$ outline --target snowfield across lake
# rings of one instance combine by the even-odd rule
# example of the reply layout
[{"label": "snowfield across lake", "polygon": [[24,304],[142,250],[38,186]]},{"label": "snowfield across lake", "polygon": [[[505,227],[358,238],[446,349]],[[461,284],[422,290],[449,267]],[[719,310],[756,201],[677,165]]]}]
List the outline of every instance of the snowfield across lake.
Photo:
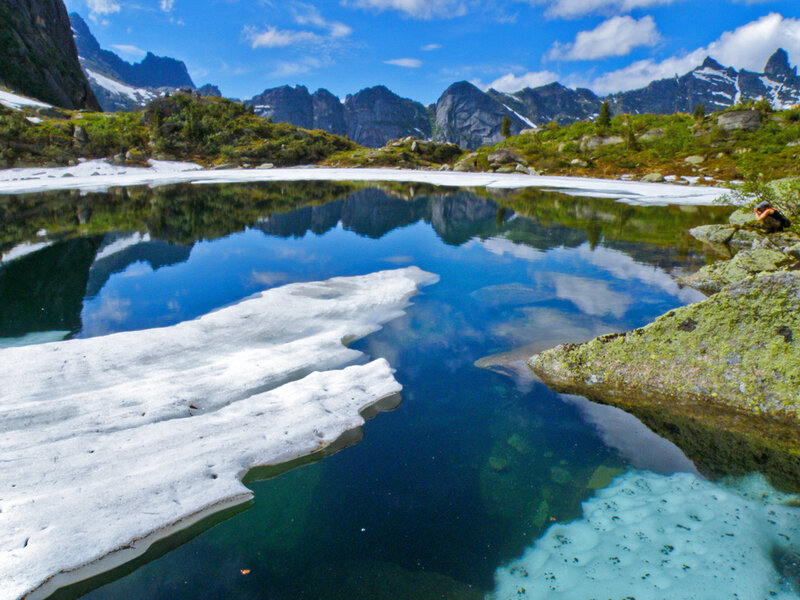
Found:
[{"label": "snowfield across lake", "polygon": [[41,168],[24,168],[0,170],[0,194],[14,194],[73,189],[85,191],[103,191],[113,187],[140,185],[158,186],[179,183],[209,184],[288,181],[355,181],[421,183],[451,187],[481,187],[502,189],[540,188],[559,191],[570,195],[617,199],[630,204],[665,204],[710,205],[728,192],[725,188],[695,186],[687,187],[668,184],[558,176],[536,176],[520,174],[475,173],[369,168],[328,168],[306,167],[275,169],[248,169],[206,170],[195,164],[182,162],[150,161],[151,168],[112,166],[104,160],[93,160],[71,167]]},{"label": "snowfield across lake", "polygon": [[176,326],[0,350],[0,453],[0,599],[43,598],[62,586],[129,561],[144,552],[151,543],[221,510],[250,500],[252,493],[240,480],[252,467],[283,463],[328,447],[344,433],[363,425],[362,411],[402,390],[385,359],[353,366],[363,355],[345,345],[369,334],[400,315],[420,286],[435,283],[437,277],[414,267],[313,283],[298,283],[268,290],[241,302]]}]

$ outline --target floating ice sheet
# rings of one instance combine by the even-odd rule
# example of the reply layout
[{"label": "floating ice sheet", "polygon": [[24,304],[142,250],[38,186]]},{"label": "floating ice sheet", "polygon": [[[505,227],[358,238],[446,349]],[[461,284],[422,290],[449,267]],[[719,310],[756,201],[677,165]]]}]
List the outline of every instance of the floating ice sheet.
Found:
[{"label": "floating ice sheet", "polygon": [[248,500],[252,495],[239,479],[254,466],[282,463],[328,446],[344,432],[362,425],[360,411],[401,390],[385,360],[344,368],[362,355],[344,345],[376,330],[384,323],[399,316],[418,287],[435,281],[435,277],[414,267],[271,289],[237,304],[174,326],[0,351],[0,600],[45,596],[59,586],[133,559],[155,540],[219,510]]},{"label": "floating ice sheet", "polygon": [[203,170],[190,163],[173,163],[151,160],[152,168],[122,167],[110,165],[103,160],[94,160],[74,167],[0,170],[0,194],[27,193],[62,189],[101,190],[116,186],[145,185],[155,186],[181,182],[202,183],[228,183],[284,181],[385,181],[428,184],[455,187],[483,187],[509,189],[534,187],[555,190],[572,195],[611,198],[634,204],[672,204],[709,205],[729,191],[723,188],[705,187],[684,187],[676,185],[574,177],[536,176],[517,174],[473,173],[365,168],[319,168]]},{"label": "floating ice sheet", "polygon": [[800,509],[779,503],[785,499],[768,490],[765,483],[756,479],[747,482],[750,489],[740,490],[720,487],[686,472],[667,477],[644,472],[628,472],[585,503],[583,520],[553,526],[522,557],[496,572],[496,589],[489,597],[494,600],[635,598],[639,600],[770,599],[788,600],[800,598],[791,581],[784,581],[776,565],[781,563],[781,557],[796,555],[800,548]]}]

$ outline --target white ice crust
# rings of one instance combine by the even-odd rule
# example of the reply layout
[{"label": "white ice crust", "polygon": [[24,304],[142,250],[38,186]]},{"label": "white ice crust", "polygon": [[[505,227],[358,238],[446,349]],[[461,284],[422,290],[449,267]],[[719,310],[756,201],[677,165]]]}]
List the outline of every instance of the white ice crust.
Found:
[{"label": "white ice crust", "polygon": [[43,597],[59,586],[87,576],[95,562],[104,559],[100,571],[130,560],[155,540],[216,511],[247,501],[252,494],[239,480],[251,467],[282,463],[328,446],[344,433],[364,423],[360,411],[402,389],[385,359],[350,367],[362,354],[343,345],[377,330],[384,323],[399,316],[419,287],[435,281],[435,276],[411,267],[361,276],[277,287],[192,321],[164,328],[0,350],[0,596],[0,600]]},{"label": "white ice crust", "polygon": [[764,482],[756,479],[747,482],[749,489],[741,490],[720,487],[686,472],[667,477],[634,470],[622,476],[583,505],[584,519],[572,523],[554,525],[519,559],[496,571],[496,590],[488,597],[492,600],[634,598],[638,600],[771,599],[787,600],[800,598],[787,582],[782,582],[773,560],[775,556],[796,554],[800,549],[800,509],[779,503],[788,499],[770,492]]},{"label": "white ice crust", "polygon": [[87,191],[98,191],[117,186],[144,185],[156,186],[182,182],[199,183],[228,183],[282,181],[383,181],[411,183],[426,183],[439,186],[464,187],[482,187],[508,189],[535,187],[555,190],[574,195],[611,198],[634,204],[670,204],[709,205],[728,192],[724,188],[704,187],[685,187],[667,184],[557,176],[535,176],[520,174],[470,173],[419,170],[332,168],[305,167],[285,169],[251,169],[205,170],[190,163],[174,163],[151,160],[152,168],[112,166],[103,160],[93,160],[74,167],[52,168],[27,168],[0,170],[0,194],[31,193],[51,190],[76,189]]},{"label": "white ice crust", "polygon": [[37,100],[2,90],[0,90],[0,104],[12,109],[18,110],[24,107],[47,108],[52,106]]}]

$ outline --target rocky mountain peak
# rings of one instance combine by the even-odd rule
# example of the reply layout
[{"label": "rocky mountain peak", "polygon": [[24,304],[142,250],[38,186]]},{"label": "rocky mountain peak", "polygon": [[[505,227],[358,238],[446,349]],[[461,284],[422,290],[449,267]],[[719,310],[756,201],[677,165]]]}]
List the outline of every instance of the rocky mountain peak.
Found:
[{"label": "rocky mountain peak", "polygon": [[726,69],[719,62],[709,56],[707,56],[701,65],[700,69],[709,69],[719,71],[723,71]]},{"label": "rocky mountain peak", "polygon": [[797,68],[790,66],[788,54],[783,48],[779,48],[770,58],[765,66],[764,73],[768,76],[779,81],[794,80],[797,76]]}]

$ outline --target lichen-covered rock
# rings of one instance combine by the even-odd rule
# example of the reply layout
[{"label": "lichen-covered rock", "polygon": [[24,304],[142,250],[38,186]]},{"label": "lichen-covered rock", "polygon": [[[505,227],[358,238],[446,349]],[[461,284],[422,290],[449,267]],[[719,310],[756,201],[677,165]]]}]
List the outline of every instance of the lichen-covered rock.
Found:
[{"label": "lichen-covered rock", "polygon": [[725,225],[702,225],[689,230],[689,234],[696,239],[704,243],[711,244],[727,244],[736,232],[736,230],[733,226]]},{"label": "lichen-covered rock", "polygon": [[664,182],[665,178],[661,173],[651,173],[642,177],[641,181],[648,183],[657,183]]},{"label": "lichen-covered rock", "polygon": [[727,285],[739,282],[758,273],[773,272],[781,269],[795,262],[791,257],[778,250],[763,248],[755,248],[738,252],[731,260],[717,262],[702,268],[697,272],[683,279],[684,283],[707,294],[717,293]]},{"label": "lichen-covered rock", "polygon": [[763,120],[760,112],[756,110],[741,110],[739,111],[731,111],[719,115],[717,119],[718,124],[724,131],[734,131],[738,130],[753,131],[760,128]]},{"label": "lichen-covered rock", "polygon": [[[558,391],[581,394],[593,399],[623,405],[637,402],[673,409],[682,405],[702,405],[752,414],[786,418],[797,424],[800,414],[800,272],[778,272],[759,275],[731,285],[705,301],[671,311],[646,327],[628,333],[603,336],[584,344],[566,344],[532,357],[528,364],[543,381]],[[795,436],[794,446],[800,446],[800,437]]]},{"label": "lichen-covered rock", "polygon": [[729,216],[729,223],[734,226],[741,227],[753,227],[757,226],[758,222],[756,217],[752,210],[744,209],[738,209]]},{"label": "lichen-covered rock", "polygon": [[500,165],[504,165],[513,163],[520,164],[527,164],[527,162],[520,154],[509,148],[501,148],[489,154],[487,158],[490,163]]}]

